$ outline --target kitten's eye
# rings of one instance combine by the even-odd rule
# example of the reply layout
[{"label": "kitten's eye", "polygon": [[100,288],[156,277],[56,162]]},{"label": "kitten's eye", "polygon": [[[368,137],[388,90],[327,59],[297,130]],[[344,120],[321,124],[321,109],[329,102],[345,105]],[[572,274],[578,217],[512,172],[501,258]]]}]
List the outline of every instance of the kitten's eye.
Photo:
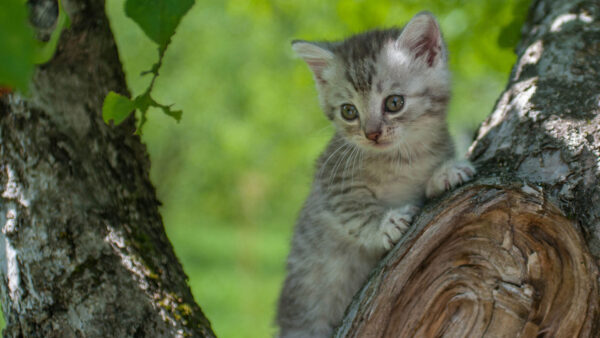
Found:
[{"label": "kitten's eye", "polygon": [[404,104],[404,97],[401,95],[391,95],[386,98],[384,103],[385,105],[385,111],[388,112],[394,113],[398,112],[403,108]]},{"label": "kitten's eye", "polygon": [[348,121],[350,121],[355,120],[358,116],[358,112],[355,106],[350,104],[343,104],[341,107],[341,114],[344,119]]}]

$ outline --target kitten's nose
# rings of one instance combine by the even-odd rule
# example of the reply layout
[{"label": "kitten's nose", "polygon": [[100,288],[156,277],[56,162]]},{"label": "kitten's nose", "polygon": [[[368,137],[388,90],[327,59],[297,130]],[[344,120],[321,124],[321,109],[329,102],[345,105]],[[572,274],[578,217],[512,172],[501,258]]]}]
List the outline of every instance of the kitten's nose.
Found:
[{"label": "kitten's nose", "polygon": [[378,138],[380,137],[381,133],[380,131],[373,131],[375,132],[366,133],[366,137],[370,140],[377,142]]}]

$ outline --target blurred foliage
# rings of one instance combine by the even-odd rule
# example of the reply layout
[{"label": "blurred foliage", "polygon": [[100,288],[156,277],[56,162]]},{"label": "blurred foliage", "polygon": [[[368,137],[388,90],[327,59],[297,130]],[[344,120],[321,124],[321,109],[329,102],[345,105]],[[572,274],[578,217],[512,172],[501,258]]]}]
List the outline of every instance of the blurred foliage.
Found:
[{"label": "blurred foliage", "polygon": [[[163,204],[162,212],[168,233],[189,277],[193,292],[220,337],[268,337],[275,332],[273,321],[293,224],[310,187],[314,161],[333,131],[320,111],[310,71],[302,61],[294,57],[289,43],[293,39],[338,39],[370,28],[402,25],[420,10],[428,10],[437,15],[449,47],[451,67],[454,75],[454,97],[450,106],[449,121],[463,152],[477,126],[490,112],[506,81],[515,57],[512,50],[498,46],[500,32],[527,10],[527,4],[520,0],[467,1],[451,0],[367,1],[203,0],[198,2],[183,19],[164,58],[164,63],[154,91],[158,99],[174,102],[186,112],[180,125],[173,125],[151,110],[144,136],[152,161],[151,175]],[[137,74],[153,65],[154,46],[133,23],[123,16],[123,0],[108,0],[107,7],[132,94],[142,93],[149,82]]]},{"label": "blurred foliage", "polygon": [[54,25],[54,29],[47,42],[43,42],[36,39],[33,29],[28,23],[27,7],[24,0],[5,0],[0,11],[0,32],[9,32],[9,34],[0,34],[0,66],[0,87],[6,87],[27,93],[30,79],[33,75],[35,65],[45,63],[51,59],[55,52],[60,34],[64,28],[68,28],[70,22],[59,1],[58,6],[58,16]]},{"label": "blurred foliage", "polygon": [[520,33],[528,11],[522,9],[525,8],[530,4],[531,0],[516,0],[513,6],[513,18],[507,25],[503,27],[498,37],[498,43],[500,47],[505,48],[514,48],[518,42],[520,38]]}]

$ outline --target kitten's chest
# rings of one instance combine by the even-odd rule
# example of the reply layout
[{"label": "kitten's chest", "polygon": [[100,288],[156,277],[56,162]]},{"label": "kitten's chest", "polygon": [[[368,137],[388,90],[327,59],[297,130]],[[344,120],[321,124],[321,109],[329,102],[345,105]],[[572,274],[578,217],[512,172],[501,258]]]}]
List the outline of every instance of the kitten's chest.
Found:
[{"label": "kitten's chest", "polygon": [[375,173],[372,188],[378,200],[388,207],[398,207],[407,203],[417,203],[423,198],[426,184],[431,174],[433,163],[422,163],[419,165],[406,166],[399,168],[387,168],[387,170],[380,170]]},{"label": "kitten's chest", "polygon": [[407,203],[414,203],[421,199],[424,193],[424,184],[415,184],[415,182],[407,179],[399,177],[397,179],[384,182],[382,184],[376,185],[373,189],[378,199],[385,205],[389,207],[398,207]]}]

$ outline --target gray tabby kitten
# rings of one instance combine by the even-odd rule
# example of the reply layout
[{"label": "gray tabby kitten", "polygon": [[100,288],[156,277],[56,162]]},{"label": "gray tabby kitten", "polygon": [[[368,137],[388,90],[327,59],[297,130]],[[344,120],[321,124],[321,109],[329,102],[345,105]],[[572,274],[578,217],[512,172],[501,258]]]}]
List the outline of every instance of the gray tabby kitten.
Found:
[{"label": "gray tabby kitten", "polygon": [[429,12],[417,14],[403,29],[375,30],[353,36],[341,42],[317,42],[293,41],[293,50],[308,63],[314,75],[322,108],[336,128],[336,133],[319,159],[312,189],[297,222],[287,263],[287,275],[279,301],[277,318],[281,337],[328,337],[340,323],[345,309],[378,261],[404,234],[425,198],[434,196],[473,177],[475,170],[469,162],[453,160],[453,144],[447,129],[446,110],[450,95],[450,76],[447,64],[447,54],[438,23]]}]

